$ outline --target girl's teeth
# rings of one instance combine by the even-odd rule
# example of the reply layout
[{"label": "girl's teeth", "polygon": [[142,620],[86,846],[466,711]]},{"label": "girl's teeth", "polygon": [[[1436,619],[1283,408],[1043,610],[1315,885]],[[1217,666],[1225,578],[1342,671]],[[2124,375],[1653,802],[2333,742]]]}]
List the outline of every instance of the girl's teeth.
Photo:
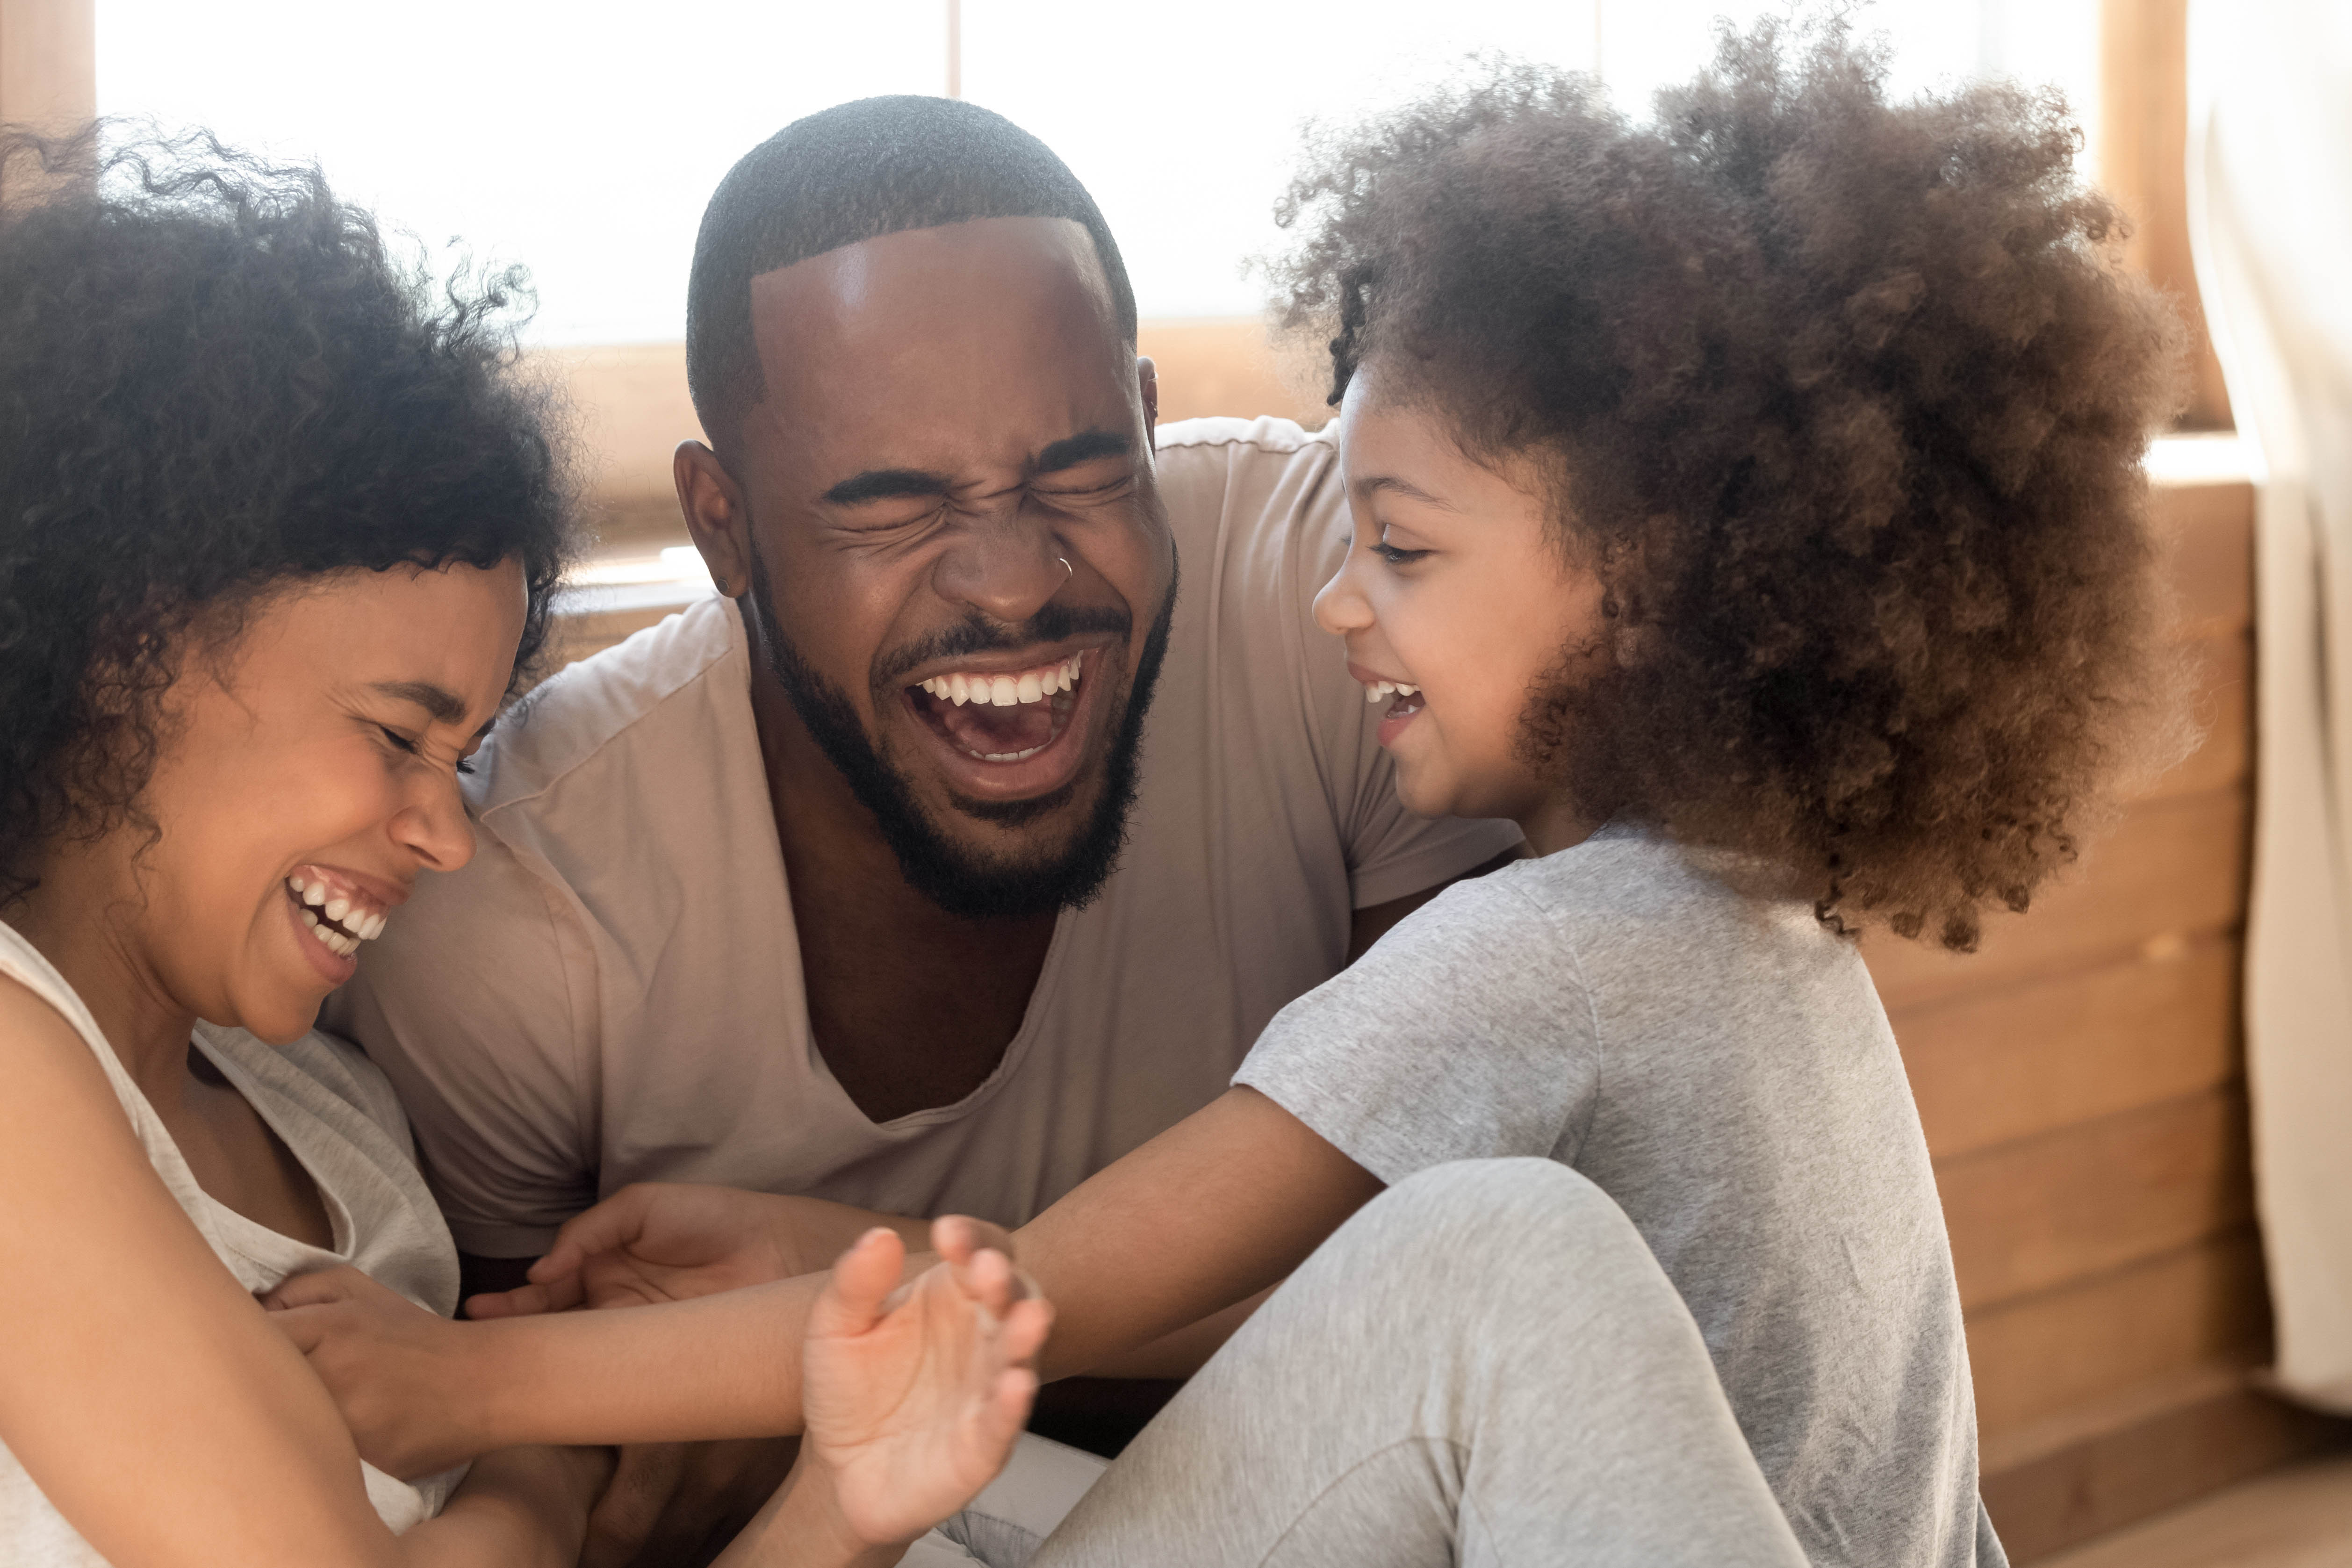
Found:
[{"label": "girl's teeth", "polygon": [[305,903],[314,908],[323,905],[327,900],[327,894],[323,883],[312,882],[301,895]]}]

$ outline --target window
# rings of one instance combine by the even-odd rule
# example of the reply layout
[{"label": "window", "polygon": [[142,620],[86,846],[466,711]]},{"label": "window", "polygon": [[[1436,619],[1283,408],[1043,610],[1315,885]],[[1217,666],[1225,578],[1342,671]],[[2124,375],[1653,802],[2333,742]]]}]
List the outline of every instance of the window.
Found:
[{"label": "window", "polygon": [[[541,289],[530,340],[547,345],[672,342],[681,335],[686,272],[703,202],[733,159],[790,120],[830,103],[874,93],[945,90],[949,0],[861,0],[857,5],[714,0],[683,13],[593,0],[322,5],[312,0],[107,0],[97,8],[99,108],[210,126],[231,142],[320,161],[336,185],[436,250],[460,236],[476,258],[525,261]],[[1500,51],[1601,73],[1622,106],[1641,111],[1653,89],[1703,63],[1723,0],[1486,0],[1454,6],[1396,0],[1301,7],[1211,0],[1183,7],[1104,5],[1102,0],[960,0],[962,93],[1006,114],[1055,147],[1094,191],[1124,248],[1145,317],[1244,317],[1261,304],[1243,263],[1277,241],[1270,209],[1298,154],[1301,121],[1350,118],[1425,86],[1475,51]],[[2084,0],[1882,0],[1861,21],[1889,35],[1903,90],[1990,71],[2065,86],[2086,126],[2095,121],[2097,4]]]}]

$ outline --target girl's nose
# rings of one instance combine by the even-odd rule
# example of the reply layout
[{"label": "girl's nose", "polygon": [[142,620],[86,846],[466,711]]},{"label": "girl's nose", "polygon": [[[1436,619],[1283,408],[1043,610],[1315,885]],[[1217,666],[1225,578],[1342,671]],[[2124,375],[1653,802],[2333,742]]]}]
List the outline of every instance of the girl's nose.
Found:
[{"label": "girl's nose", "polygon": [[1339,636],[1370,627],[1374,618],[1369,603],[1357,587],[1353,578],[1360,554],[1351,548],[1337,572],[1317,594],[1313,608],[1318,626],[1328,634]]}]

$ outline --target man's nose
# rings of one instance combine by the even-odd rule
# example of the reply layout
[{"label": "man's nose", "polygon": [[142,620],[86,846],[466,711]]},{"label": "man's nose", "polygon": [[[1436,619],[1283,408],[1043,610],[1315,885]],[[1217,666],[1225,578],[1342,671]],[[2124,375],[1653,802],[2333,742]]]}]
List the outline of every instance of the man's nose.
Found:
[{"label": "man's nose", "polygon": [[1073,578],[1075,567],[1067,563],[1069,549],[1043,520],[1022,511],[971,521],[939,561],[934,572],[934,586],[944,599],[966,605],[996,622],[1014,626],[1029,620]]}]

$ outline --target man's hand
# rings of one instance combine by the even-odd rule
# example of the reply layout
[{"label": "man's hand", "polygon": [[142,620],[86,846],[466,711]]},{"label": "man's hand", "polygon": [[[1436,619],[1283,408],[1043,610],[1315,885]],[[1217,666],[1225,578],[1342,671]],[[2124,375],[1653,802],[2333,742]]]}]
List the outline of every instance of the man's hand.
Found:
[{"label": "man's hand", "polygon": [[431,1475],[475,1457],[489,1446],[467,1430],[467,1396],[475,1384],[465,1368],[465,1327],[426,1311],[355,1268],[343,1267],[295,1277],[261,1298],[272,1321],[300,1351],[334,1399],[363,1459],[404,1480]]},{"label": "man's hand", "polygon": [[891,1229],[872,1229],[842,1257],[810,1318],[803,1365],[803,1464],[819,1472],[842,1522],[856,1540],[874,1545],[903,1544],[968,1502],[1003,1468],[1038,1386],[1033,1361],[1051,1325],[1051,1308],[1024,1286],[1004,1252],[979,1244],[1002,1235],[951,1217],[932,1226],[933,1245],[942,1260],[903,1287],[904,1243]]},{"label": "man's hand", "polygon": [[466,1303],[468,1317],[485,1320],[586,1307],[635,1306],[677,1300],[821,1271],[864,1230],[878,1223],[919,1236],[919,1224],[816,1199],[770,1194],[705,1184],[633,1184],[565,1224],[547,1254],[531,1266],[525,1287],[474,1296]]}]

